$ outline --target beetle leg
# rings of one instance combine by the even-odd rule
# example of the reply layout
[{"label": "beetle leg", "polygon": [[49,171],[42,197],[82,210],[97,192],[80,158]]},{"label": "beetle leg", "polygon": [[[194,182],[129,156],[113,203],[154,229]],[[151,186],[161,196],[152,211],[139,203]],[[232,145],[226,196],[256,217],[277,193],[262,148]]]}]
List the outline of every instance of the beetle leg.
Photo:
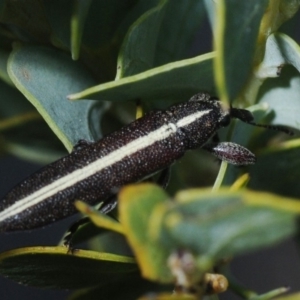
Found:
[{"label": "beetle leg", "polygon": [[163,188],[164,189],[166,189],[169,183],[171,174],[171,169],[172,168],[168,167],[164,169],[163,169],[157,181],[157,184]]},{"label": "beetle leg", "polygon": [[[66,232],[62,239],[62,244],[68,248],[68,253],[73,253],[74,251],[73,245],[72,241],[76,233],[79,229],[81,226],[85,225],[90,222],[90,218],[88,217],[83,217],[72,224]],[[106,214],[113,210],[116,207],[117,203],[117,197],[116,195],[112,195],[112,196],[108,198],[104,204],[99,207],[99,211],[102,213]]]}]

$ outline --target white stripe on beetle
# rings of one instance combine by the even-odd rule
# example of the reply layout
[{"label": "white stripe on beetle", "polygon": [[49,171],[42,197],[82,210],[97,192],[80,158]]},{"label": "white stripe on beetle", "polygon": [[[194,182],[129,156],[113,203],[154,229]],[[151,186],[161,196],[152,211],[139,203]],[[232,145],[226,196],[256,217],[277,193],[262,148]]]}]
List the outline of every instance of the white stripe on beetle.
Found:
[{"label": "white stripe on beetle", "polygon": [[24,198],[19,200],[15,203],[1,212],[0,213],[0,222],[6,219],[16,215],[29,208],[41,202],[45,199],[55,195],[57,193],[66,189],[108,167],[120,161],[124,158],[152,145],[157,142],[167,138],[176,132],[178,128],[187,126],[210,112],[210,110],[196,112],[179,120],[176,124],[171,123],[164,125],[152,132],[144,136],[138,138],[116,150],[80,169],[74,171],[38,190],[32,194]]}]

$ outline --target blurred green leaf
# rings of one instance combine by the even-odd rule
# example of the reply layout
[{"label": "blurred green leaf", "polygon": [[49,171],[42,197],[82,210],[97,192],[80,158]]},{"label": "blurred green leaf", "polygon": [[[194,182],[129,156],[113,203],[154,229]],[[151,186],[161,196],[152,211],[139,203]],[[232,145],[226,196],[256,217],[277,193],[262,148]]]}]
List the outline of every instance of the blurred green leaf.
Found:
[{"label": "blurred green leaf", "polygon": [[26,113],[31,113],[37,110],[35,110],[35,109],[19,91],[3,82],[4,81],[0,81],[0,92],[1,96],[0,107],[0,114],[1,120],[10,118],[19,115]]},{"label": "blurred green leaf", "polygon": [[86,1],[75,0],[73,4],[73,11],[71,19],[71,51],[73,60],[78,60],[79,56],[84,25],[92,0],[84,0]]},{"label": "blurred green leaf", "polygon": [[75,204],[76,208],[82,213],[89,217],[94,224],[99,227],[108,230],[114,231],[121,234],[125,233],[120,223],[108,216],[102,213],[90,206],[83,202],[79,201],[78,200]]},{"label": "blurred green leaf", "polygon": [[90,240],[88,244],[90,248],[99,252],[104,252],[118,255],[127,256],[133,256],[133,252],[132,252],[130,247],[129,246],[126,238],[124,235],[114,232],[110,231],[112,232],[106,232]]},{"label": "blurred green leaf", "polygon": [[9,55],[9,52],[5,51],[1,49],[0,50],[0,77],[2,80],[8,84],[13,86],[13,84],[7,72],[7,63]]},{"label": "blurred green leaf", "polygon": [[[108,230],[97,227],[93,223],[88,221],[80,226],[77,230],[73,233],[71,243],[72,241],[72,245],[76,245],[85,242],[90,239],[96,236],[98,236],[106,232]],[[65,241],[65,236],[69,234],[69,231],[67,230],[64,235],[61,239],[59,243],[59,245],[63,245]],[[83,219],[81,219],[77,221],[79,222]]]},{"label": "blurred green leaf", "polygon": [[14,37],[21,41],[28,42],[37,42],[44,43],[48,41],[50,33],[50,28],[48,23],[44,14],[44,9],[42,4],[40,0],[29,0],[25,2],[19,1],[1,1],[0,6],[0,22],[9,28]]},{"label": "blurred green leaf", "polygon": [[300,177],[300,158],[299,160],[300,142],[299,138],[289,142],[283,143],[276,147],[271,147],[267,148],[260,154],[259,159],[255,165],[251,166],[250,171],[250,175],[251,179],[249,183],[249,187],[256,190],[263,190],[291,197],[299,197],[300,193],[299,179]]},{"label": "blurred green leaf", "polygon": [[133,185],[128,185],[121,190],[119,196],[119,207],[120,221],[124,229],[125,234],[140,266],[142,275],[147,279],[165,282],[171,282],[173,276],[167,266],[166,261],[169,254],[159,243],[153,243],[149,237],[148,233],[149,223],[149,219],[153,210],[158,204],[165,203],[169,196],[160,188],[152,184],[143,183],[145,184]]},{"label": "blurred green leaf", "polygon": [[289,288],[285,287],[281,287],[263,294],[257,295],[249,298],[249,299],[254,300],[271,300],[277,298],[275,299],[279,299],[276,297],[284,294],[289,291]]},{"label": "blurred green leaf", "polygon": [[66,1],[53,0],[49,1],[45,0],[40,1],[42,2],[44,9],[44,13],[48,23],[51,29],[51,40],[55,45],[65,49],[70,49],[71,45],[71,37],[70,39],[71,31],[71,20],[74,2],[74,0],[64,0]]},{"label": "blurred green leaf", "polygon": [[222,0],[218,2],[216,12],[215,48],[217,52],[215,63],[215,74],[220,98],[228,103],[235,99],[238,95],[249,77],[252,68],[255,51],[255,43],[258,37],[260,22],[269,2],[265,0],[241,1],[237,0]]},{"label": "blurred green leaf", "polygon": [[67,247],[32,247],[28,248],[22,248],[9,251],[0,254],[0,274],[23,284],[47,288],[72,289],[86,288],[98,285],[104,286],[107,284],[119,281],[137,273],[137,267],[133,258],[106,253],[100,253],[92,251],[82,250],[76,250],[71,254],[67,254]]},{"label": "blurred green leaf", "polygon": [[[138,298],[138,300],[196,300],[200,299],[196,296],[189,294],[182,294],[166,293],[163,293],[159,294],[154,294],[146,295],[142,297]],[[207,300],[209,299],[203,298]]]},{"label": "blurred green leaf", "polygon": [[275,299],[278,300],[299,300],[300,298],[300,291],[299,293],[295,293],[285,296],[277,298]]},{"label": "blurred green leaf", "polygon": [[[153,235],[157,243],[161,244],[170,249],[190,249],[194,254],[198,256],[197,263],[199,268],[199,272],[207,272],[216,262],[225,257],[240,254],[271,245],[289,237],[297,231],[296,220],[296,216],[300,211],[300,205],[298,201],[287,199],[270,194],[245,191],[238,193],[223,191],[216,194],[209,191],[201,191],[200,189],[182,192],[174,198],[177,204],[166,210],[161,220],[160,225],[155,224],[155,216],[151,218],[148,226],[154,233],[153,227],[158,226],[162,229]],[[156,209],[153,214],[157,213]]]},{"label": "blurred green leaf", "polygon": [[88,48],[97,49],[102,49],[113,46],[113,44],[117,44],[117,52],[129,27],[138,17],[154,5],[158,0],[152,1],[125,0],[121,1],[115,0],[108,1],[104,0],[98,0],[92,2],[86,21],[83,37],[83,42]]},{"label": "blurred green leaf", "polygon": [[0,92],[1,96],[0,105],[0,131],[3,138],[1,145],[2,150],[18,156],[25,159],[40,163],[49,163],[58,158],[64,154],[63,149],[55,136],[39,115],[37,111],[19,91],[3,82],[0,82]]},{"label": "blurred green leaf", "polygon": [[[66,151],[60,147],[62,145],[57,145],[57,141],[51,131],[44,127],[44,123],[39,126],[39,130],[44,132],[43,137],[38,137],[32,136],[26,137],[23,133],[23,139],[16,138],[18,139],[11,141],[5,140],[5,151],[22,159],[37,163],[38,164],[45,165],[50,163],[60,158],[64,155],[66,155]],[[32,134],[33,130],[29,133]]]},{"label": "blurred green leaf", "polygon": [[75,103],[70,102],[65,98],[70,93],[91,85],[94,81],[81,65],[70,60],[65,54],[49,48],[37,46],[25,46],[16,48],[10,57],[8,65],[8,71],[11,78],[14,83],[18,88],[36,108],[43,117],[50,127],[63,143],[69,152],[79,139],[94,140],[93,133],[98,130],[99,124],[90,124],[89,119],[94,103],[91,101],[86,101]]},{"label": "blurred green leaf", "polygon": [[[125,280],[115,281],[113,283],[109,283],[104,286],[84,290],[80,290],[72,294],[67,300],[88,300],[99,299],[100,294],[102,299],[117,300],[123,299],[130,300],[136,300],[140,296],[149,292],[153,293],[154,291],[158,291],[167,288],[146,280],[142,278],[138,274],[134,273],[134,274],[127,276]],[[171,290],[171,288],[168,289]]]}]

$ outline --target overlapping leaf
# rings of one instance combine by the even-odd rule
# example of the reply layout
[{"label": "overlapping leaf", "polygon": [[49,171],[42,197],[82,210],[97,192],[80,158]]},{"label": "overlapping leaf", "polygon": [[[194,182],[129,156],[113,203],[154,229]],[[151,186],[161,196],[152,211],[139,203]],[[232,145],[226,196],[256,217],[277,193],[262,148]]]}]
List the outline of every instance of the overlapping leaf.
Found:
[{"label": "overlapping leaf", "polygon": [[128,276],[137,275],[137,267],[133,258],[104,253],[82,250],[77,250],[73,253],[68,253],[66,247],[32,247],[30,248],[22,248],[5,252],[0,255],[0,274],[6,277],[13,279],[22,284],[49,288],[72,289],[86,288],[98,285],[104,286],[109,283],[120,281]]},{"label": "overlapping leaf", "polygon": [[138,186],[128,186],[121,191],[119,198],[120,204],[119,208],[120,214],[120,220],[124,229],[125,234],[135,254],[141,268],[141,271],[144,277],[153,280],[158,280],[164,282],[169,282],[172,280],[172,276],[168,268],[166,263],[169,253],[167,250],[160,246],[160,243],[153,243],[149,237],[149,219],[151,216],[153,209],[160,203],[164,203],[168,197],[164,191],[157,187],[150,184],[141,184]]},{"label": "overlapping leaf", "polygon": [[218,87],[219,95],[224,101],[229,102],[236,98],[245,84],[251,73],[255,51],[255,43],[258,37],[260,23],[269,1],[254,0],[250,2],[246,1],[230,0],[221,0],[216,7],[216,13],[215,48],[217,52],[215,63],[215,74]]},{"label": "overlapping leaf", "polygon": [[[256,193],[247,191],[242,193],[224,191],[216,194],[209,191],[197,190],[186,191],[175,196],[175,201],[171,204],[163,193],[157,188],[148,184],[142,184],[124,189],[120,197],[120,217],[128,239],[133,249],[145,277],[168,282],[171,278],[170,274],[162,272],[163,268],[156,268],[158,264],[167,265],[170,254],[177,249],[188,249],[196,255],[200,275],[205,273],[222,258],[247,252],[276,243],[292,235],[297,230],[296,217],[300,212],[300,204],[295,200],[281,198],[271,194]],[[160,257],[153,257],[152,253],[161,253]]]},{"label": "overlapping leaf", "polygon": [[71,103],[65,98],[69,93],[91,85],[94,81],[81,65],[73,62],[64,54],[46,47],[24,46],[16,49],[11,55],[8,66],[9,75],[14,83],[18,88],[37,109],[51,128],[60,139],[69,151],[81,139],[94,140],[93,132],[98,131],[99,124],[89,124],[93,103],[92,101],[84,101],[81,103]]},{"label": "overlapping leaf", "polygon": [[214,86],[212,68],[212,60],[215,53],[210,53],[204,55],[161,66],[139,74],[121,79],[117,81],[105,83],[94,87],[89,88],[79,93],[70,95],[69,99],[74,100],[79,99],[90,98],[102,100],[119,101],[125,101],[139,99],[146,101],[153,101],[157,102],[161,101],[163,103],[156,103],[157,106],[166,107],[172,103],[188,99],[201,90],[214,92]]}]

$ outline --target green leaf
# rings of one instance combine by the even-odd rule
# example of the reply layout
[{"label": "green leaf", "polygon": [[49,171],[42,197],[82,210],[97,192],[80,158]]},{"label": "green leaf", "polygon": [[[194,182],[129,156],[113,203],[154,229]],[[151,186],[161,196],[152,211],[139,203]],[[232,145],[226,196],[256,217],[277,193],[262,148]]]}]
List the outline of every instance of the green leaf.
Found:
[{"label": "green leaf", "polygon": [[[18,40],[29,42],[35,42],[44,43],[48,42],[49,37],[50,33],[50,28],[44,14],[44,10],[41,4],[41,0],[29,0],[25,2],[0,1],[0,16],[1,24],[6,25],[11,31],[6,32],[2,32],[1,40],[6,36],[15,41]],[[31,22],[27,21],[31,18]]]},{"label": "green leaf", "polygon": [[71,22],[72,12],[74,1],[72,0],[58,1],[60,0],[52,0],[51,2],[44,0],[42,2],[44,10],[45,16],[51,28],[51,37],[52,43],[61,48],[66,49],[70,49],[71,45],[71,41],[70,37],[71,33]]},{"label": "green leaf", "polygon": [[[300,205],[298,201],[290,199],[286,199],[270,194],[245,191],[237,193],[226,191],[222,191],[218,193],[204,192],[199,189],[188,191],[178,194],[175,198],[177,204],[166,210],[161,220],[160,235],[155,235],[157,243],[161,244],[170,249],[188,249],[198,256],[198,262],[199,272],[207,272],[216,262],[225,257],[232,256],[240,254],[271,245],[285,239],[295,233],[297,229],[296,222],[296,216],[300,211]],[[149,228],[156,226],[154,217],[150,219]]]},{"label": "green leaf", "polygon": [[210,28],[211,26],[212,30],[215,30],[215,26],[216,22],[215,23],[216,11],[216,6],[214,2],[209,0],[204,0],[203,3],[204,3],[207,15],[210,24]]},{"label": "green leaf", "polygon": [[78,200],[75,204],[76,208],[82,213],[89,217],[94,224],[99,227],[104,229],[109,230],[122,234],[124,233],[124,231],[120,223],[113,219],[107,215],[101,213],[97,210],[83,202],[79,201]]},{"label": "green leaf", "polygon": [[123,77],[126,77],[140,73],[149,69],[153,66],[156,45],[158,37],[158,33],[162,22],[168,0],[161,0],[158,6],[148,11],[137,20],[130,28],[123,42],[119,55],[116,79],[118,80]]},{"label": "green leaf", "polygon": [[[100,235],[108,231],[105,229],[101,229],[95,225],[91,222],[87,222],[80,226],[72,236],[72,241],[71,239],[72,245],[76,246],[78,244],[83,243],[89,240],[90,239]],[[66,231],[61,239],[59,243],[59,245],[64,245],[65,241],[65,235],[69,235],[69,231]],[[81,220],[80,218],[79,223]]]},{"label": "green leaf", "polygon": [[[94,208],[90,206],[85,203],[79,201],[79,203],[76,203],[77,209],[88,216],[92,220],[86,220],[86,222],[83,222],[85,218],[80,219],[77,223],[82,224],[77,228],[76,232],[72,233],[72,244],[74,245],[85,242],[88,240],[97,236],[99,241],[99,236],[110,231],[116,232],[123,233],[121,225],[116,220],[113,216],[114,211],[110,212],[111,213],[105,215]],[[61,240],[59,245],[63,245],[65,241],[65,237],[69,235],[71,231],[67,230]],[[101,252],[110,252],[112,251],[107,251],[102,249]]]},{"label": "green leaf", "polygon": [[1,96],[0,107],[0,130],[2,137],[4,137],[3,143],[1,143],[1,149],[7,152],[18,156],[22,158],[41,163],[49,163],[60,157],[64,154],[63,148],[54,135],[35,109],[19,91],[3,82],[0,82],[0,92]]},{"label": "green leaf", "polygon": [[260,66],[258,71],[256,72],[257,76],[261,78],[272,77],[277,77],[280,75],[283,65],[288,64],[292,65],[300,72],[300,48],[298,44],[288,36],[284,34],[280,33],[275,33],[270,35],[267,40],[265,53],[263,61]]},{"label": "green leaf", "polygon": [[0,114],[1,120],[6,119],[17,116],[22,114],[31,113],[35,111],[35,109],[26,99],[19,91],[3,82],[4,81],[0,81],[0,92],[1,96],[0,107]]},{"label": "green leaf", "polygon": [[288,66],[283,69],[280,77],[276,78],[270,78],[266,80],[261,87],[259,91],[258,98],[259,103],[266,103],[272,110],[272,124],[278,124],[288,126],[295,128],[299,130],[300,128],[299,118],[300,110],[299,94],[300,92],[300,76],[297,70],[292,67]]},{"label": "green leaf", "polygon": [[[94,288],[90,289],[82,290],[77,291],[68,298],[68,300],[82,300],[99,299],[100,294],[102,299],[117,300],[123,299],[130,300],[136,300],[140,296],[147,293],[162,290],[162,286],[146,280],[142,278],[137,274],[133,274],[126,276],[128,277],[121,281],[116,281],[109,283],[104,286]],[[168,289],[171,290],[171,288]]]},{"label": "green leaf", "polygon": [[248,298],[251,300],[271,300],[277,298],[275,299],[279,299],[276,297],[279,296],[285,293],[290,289],[286,287],[281,287],[263,294]]},{"label": "green leaf", "polygon": [[154,66],[159,66],[171,62],[188,58],[188,53],[195,38],[196,33],[198,32],[201,24],[205,16],[205,11],[203,1],[185,0],[179,0],[175,1],[169,0],[166,4],[165,12],[159,33],[158,38],[155,56],[155,61]]},{"label": "green leaf", "polygon": [[235,99],[245,85],[251,73],[255,51],[255,47],[259,31],[260,23],[269,1],[265,0],[242,1],[236,0],[220,0],[216,7],[216,25],[215,48],[217,52],[215,63],[215,74],[220,98],[228,103]]},{"label": "green leaf", "polygon": [[7,63],[9,55],[9,52],[5,51],[1,49],[0,50],[0,77],[3,81],[12,86],[13,86],[13,84],[7,72]]},{"label": "green leaf", "polygon": [[207,54],[165,65],[144,72],[133,76],[95,86],[75,94],[69,95],[69,99],[73,100],[78,99],[90,98],[102,100],[117,101],[123,101],[137,99],[141,99],[144,101],[156,101],[157,106],[165,107],[177,101],[182,101],[187,100],[193,95],[201,90],[210,91],[214,91],[214,84],[212,70],[212,61],[214,53]]},{"label": "green leaf", "polygon": [[289,295],[277,298],[275,299],[278,300],[296,300],[300,299],[300,292],[296,293],[294,293]]},{"label": "green leaf", "polygon": [[[191,294],[177,293],[179,294],[169,293],[153,294],[151,293],[150,295],[146,295],[142,297],[141,297],[137,300],[196,300],[200,298],[196,296]],[[204,300],[208,300],[210,299],[205,297]]]},{"label": "green leaf", "polygon": [[51,26],[52,32],[52,41],[56,46],[65,50],[72,48],[72,54],[75,58],[78,55],[81,32],[82,30],[81,49],[81,55],[86,64],[101,81],[111,80],[115,75],[117,56],[124,37],[129,27],[149,6],[148,1],[128,0],[112,0],[108,1],[102,0],[92,1],[87,13],[87,1],[78,1],[79,7],[76,1],[70,0],[66,1],[52,0],[51,2],[47,1],[43,1],[45,8],[45,13]]},{"label": "green leaf", "polygon": [[276,147],[276,146],[265,148],[263,152],[260,154],[259,159],[255,165],[251,166],[250,171],[250,175],[251,179],[248,186],[253,189],[268,191],[291,197],[299,197],[300,193],[299,179],[300,177],[300,163],[299,159],[300,143],[300,139],[296,139],[282,144]]},{"label": "green leaf", "polygon": [[73,289],[85,288],[100,285],[104,286],[115,281],[120,281],[137,272],[137,267],[133,258],[106,253],[100,253],[92,251],[78,250],[71,254],[67,253],[67,248],[63,247],[30,247],[28,248],[22,248],[9,251],[0,254],[0,274],[17,282],[26,285],[48,288]]},{"label": "green leaf", "polygon": [[187,51],[204,15],[203,5],[201,1],[186,0],[172,1],[160,0],[158,6],[149,10],[136,21],[130,28],[125,38],[119,54],[117,73],[116,79],[118,79],[140,73],[154,66],[158,66],[173,61],[187,57]]},{"label": "green leaf", "polygon": [[158,280],[162,282],[170,282],[173,276],[168,268],[166,263],[169,253],[158,243],[153,244],[148,235],[149,219],[153,210],[158,204],[165,203],[168,197],[164,190],[152,184],[143,183],[145,184],[130,185],[125,187],[120,191],[119,198],[119,207],[120,221],[124,229],[125,234],[140,266],[143,277],[152,280]]},{"label": "green leaf", "polygon": [[69,102],[65,97],[70,93],[87,87],[95,82],[80,64],[73,62],[64,53],[44,47],[38,46],[23,46],[14,50],[9,59],[8,68],[9,75],[16,86],[37,109],[54,132],[70,152],[79,139],[94,140],[94,134],[99,126],[99,124],[90,124],[89,119],[94,103],[93,101],[84,101],[76,103]]},{"label": "green leaf", "polygon": [[114,232],[110,232],[106,231],[106,232],[96,237],[90,241],[89,242],[89,246],[94,250],[100,252],[104,252],[119,255],[125,255],[123,256],[133,255],[131,249],[128,244],[126,237],[124,235]]},{"label": "green leaf", "polygon": [[84,25],[92,0],[81,1],[75,0],[73,4],[73,11],[71,19],[71,47],[72,59],[76,61],[79,57],[79,55]]},{"label": "green leaf", "polygon": [[109,1],[103,0],[92,1],[86,21],[83,38],[83,42],[87,47],[95,50],[101,48],[103,52],[105,48],[116,51],[115,46],[116,46],[118,52],[119,47],[122,42],[127,31],[131,24],[143,13],[153,6],[153,1],[123,0],[124,1],[114,0]]}]

